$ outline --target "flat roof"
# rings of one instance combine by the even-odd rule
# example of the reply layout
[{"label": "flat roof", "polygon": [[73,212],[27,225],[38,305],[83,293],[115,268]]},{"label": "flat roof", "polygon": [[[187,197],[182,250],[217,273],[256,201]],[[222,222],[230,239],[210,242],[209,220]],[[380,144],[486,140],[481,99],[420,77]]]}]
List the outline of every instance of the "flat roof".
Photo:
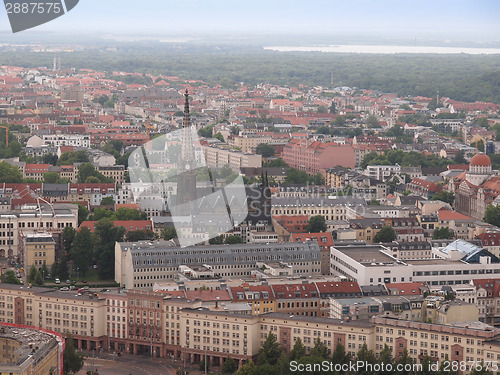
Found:
[{"label": "flat roof", "polygon": [[378,247],[368,246],[365,247],[361,246],[354,246],[350,247],[334,247],[339,251],[343,253],[347,256],[358,262],[367,266],[374,266],[381,265],[378,263],[391,264],[397,264],[397,260],[394,258],[382,252],[382,248]]},{"label": "flat roof", "polygon": [[338,325],[344,325],[357,327],[362,328],[369,328],[373,326],[372,322],[365,320],[345,320],[329,318],[321,317],[315,317],[300,315],[287,314],[283,313],[272,312],[268,313],[262,314],[259,317],[280,319],[296,321],[302,321],[316,323]]},{"label": "flat roof", "polygon": [[374,304],[378,304],[380,303],[376,300],[372,298],[366,297],[368,298],[351,298],[339,299],[335,299],[336,302],[342,305],[363,305]]},{"label": "flat roof", "polygon": [[460,260],[456,260],[442,259],[436,258],[434,259],[423,259],[409,260],[405,260],[405,264],[406,263],[410,265],[437,265],[454,264],[461,263],[461,264],[465,263]]}]

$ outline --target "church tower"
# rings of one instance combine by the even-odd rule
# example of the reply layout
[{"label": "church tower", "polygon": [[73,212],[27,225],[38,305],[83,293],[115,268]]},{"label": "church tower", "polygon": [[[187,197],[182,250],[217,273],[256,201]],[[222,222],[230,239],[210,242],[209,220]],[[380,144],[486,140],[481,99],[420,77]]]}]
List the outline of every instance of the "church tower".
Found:
[{"label": "church tower", "polygon": [[196,200],[196,161],[193,144],[192,128],[191,124],[189,106],[189,95],[186,88],[185,97],[184,118],[183,118],[181,142],[181,153],[179,156],[177,182],[177,188],[176,205],[186,204],[195,200]]}]

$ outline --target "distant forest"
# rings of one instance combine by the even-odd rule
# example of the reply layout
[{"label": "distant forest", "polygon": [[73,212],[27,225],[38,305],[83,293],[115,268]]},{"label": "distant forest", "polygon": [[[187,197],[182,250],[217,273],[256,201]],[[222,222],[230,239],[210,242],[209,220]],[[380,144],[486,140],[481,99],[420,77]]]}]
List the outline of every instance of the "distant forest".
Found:
[{"label": "distant forest", "polygon": [[[455,100],[500,102],[500,55],[458,55],[404,54],[391,55],[281,52],[267,51],[257,47],[226,47],[155,44],[135,46],[131,44],[125,44],[111,50],[103,48],[59,54],[63,68],[87,68],[111,72],[116,70],[177,76],[184,79],[199,79],[211,84],[219,83],[228,87],[243,81],[248,84],[269,83],[294,86],[299,84],[329,86],[332,72],[335,86],[347,86],[396,93],[402,96],[411,95],[434,96],[439,89],[440,96],[448,96]],[[52,66],[53,53],[35,53],[24,51],[0,52],[0,65],[18,65],[28,67]]]}]

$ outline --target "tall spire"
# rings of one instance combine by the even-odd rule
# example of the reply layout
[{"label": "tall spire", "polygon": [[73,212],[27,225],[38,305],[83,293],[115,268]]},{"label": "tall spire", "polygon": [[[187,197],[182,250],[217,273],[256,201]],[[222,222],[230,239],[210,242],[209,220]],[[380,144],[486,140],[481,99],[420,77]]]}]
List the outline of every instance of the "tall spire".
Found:
[{"label": "tall spire", "polygon": [[189,102],[189,98],[188,89],[186,88],[184,96],[185,96],[184,116],[182,128],[189,128],[191,124],[190,117]]},{"label": "tall spire", "polygon": [[184,94],[185,98],[184,117],[181,132],[181,150],[178,162],[177,191],[176,204],[184,204],[192,202],[196,199],[196,175],[194,171],[196,167],[196,162],[195,153],[193,145],[193,130],[191,126],[189,107],[189,96],[187,88]]}]

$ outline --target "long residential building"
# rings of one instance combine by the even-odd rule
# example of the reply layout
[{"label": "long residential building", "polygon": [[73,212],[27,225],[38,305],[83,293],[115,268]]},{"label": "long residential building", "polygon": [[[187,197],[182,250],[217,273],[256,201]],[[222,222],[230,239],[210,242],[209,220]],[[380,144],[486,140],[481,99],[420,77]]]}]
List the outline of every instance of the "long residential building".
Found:
[{"label": "long residential building", "polygon": [[205,278],[251,277],[251,271],[256,269],[256,262],[273,263],[284,263],[292,267],[294,275],[307,275],[316,276],[321,274],[321,264],[320,249],[317,243],[313,242],[301,243],[285,243],[263,244],[253,243],[233,245],[220,245],[183,247],[171,246],[171,243],[164,241],[156,242],[142,242],[132,243],[128,242],[116,243],[115,250],[115,281],[126,288],[151,288],[156,282],[172,280],[178,275],[180,266],[187,266],[196,271],[201,271]]},{"label": "long residential building", "polygon": [[349,197],[272,197],[272,216],[299,216],[304,215],[309,217],[317,215],[321,215],[327,220],[346,220],[348,208],[360,213],[364,213],[366,209],[366,202],[363,198]]},{"label": "long residential building", "polygon": [[[19,285],[0,284],[0,322],[35,326],[63,334],[70,333],[74,336],[76,348],[87,350],[105,350],[132,353],[151,353],[156,356],[172,356],[186,363],[197,363],[206,356],[212,366],[220,366],[229,355],[241,365],[246,360],[255,359],[268,334],[272,333],[286,352],[290,352],[296,340],[300,338],[308,352],[313,348],[317,339],[324,343],[330,355],[338,344],[342,344],[348,354],[354,357],[364,344],[378,357],[386,344],[395,358],[399,358],[406,349],[411,357],[419,363],[426,354],[438,362],[443,360],[487,362],[500,360],[500,329],[475,321],[450,321],[445,324],[427,323],[400,318],[390,313],[363,320],[342,320],[323,317],[274,312],[257,315],[245,315],[226,312],[216,299],[212,310],[202,306],[202,300],[180,298],[180,291],[162,292],[124,290],[101,293],[98,297],[95,293],[78,295],[74,293],[34,287],[29,289]],[[399,306],[396,302],[393,306],[396,314]]]}]

